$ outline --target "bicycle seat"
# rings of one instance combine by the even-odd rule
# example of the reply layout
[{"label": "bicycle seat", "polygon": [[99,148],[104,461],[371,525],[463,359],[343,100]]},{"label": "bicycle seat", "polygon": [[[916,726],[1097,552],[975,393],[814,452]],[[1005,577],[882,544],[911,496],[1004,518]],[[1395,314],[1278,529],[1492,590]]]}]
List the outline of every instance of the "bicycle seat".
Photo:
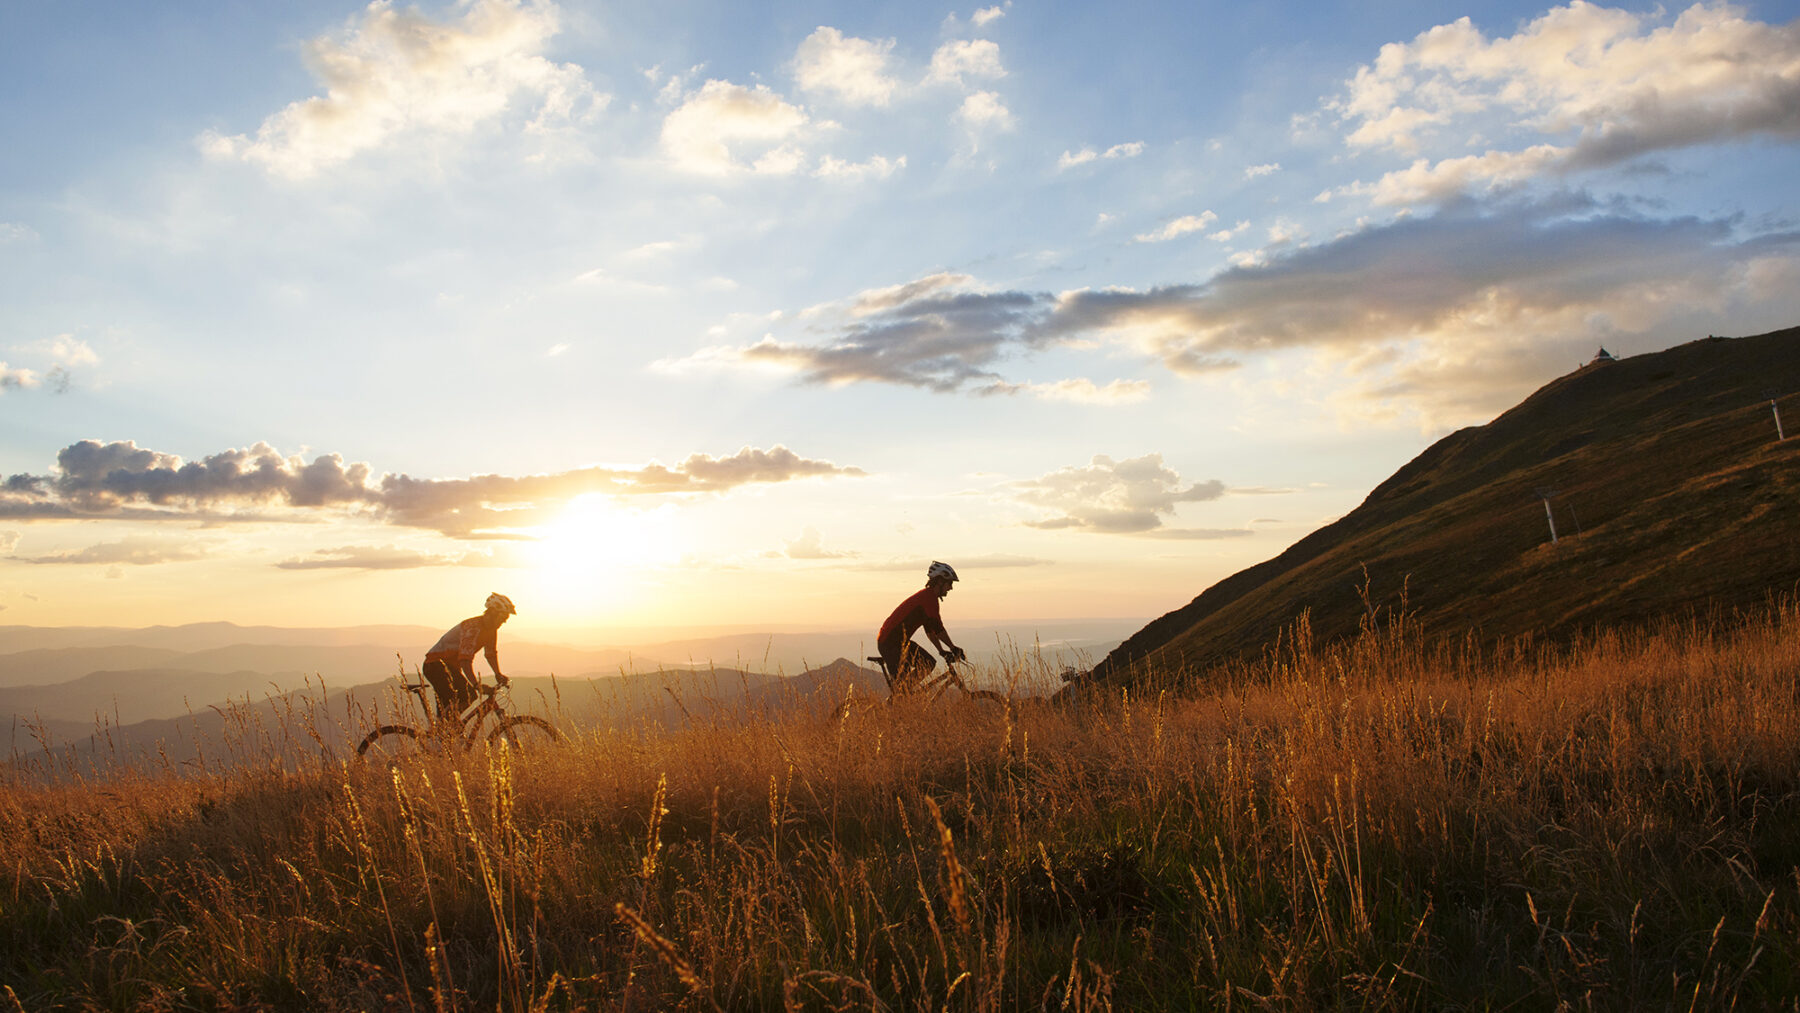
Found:
[{"label": "bicycle seat", "polygon": [[883,662],[883,658],[879,656],[868,656],[865,660],[881,665]]}]

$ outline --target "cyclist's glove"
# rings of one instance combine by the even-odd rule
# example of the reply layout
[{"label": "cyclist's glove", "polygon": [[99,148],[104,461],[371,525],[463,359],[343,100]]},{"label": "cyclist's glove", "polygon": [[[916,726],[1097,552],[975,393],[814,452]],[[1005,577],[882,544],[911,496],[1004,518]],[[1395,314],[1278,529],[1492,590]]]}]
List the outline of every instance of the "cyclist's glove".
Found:
[{"label": "cyclist's glove", "polygon": [[497,686],[503,688],[508,686],[510,682],[510,678],[496,673],[495,680]]},{"label": "cyclist's glove", "polygon": [[952,663],[966,660],[966,652],[959,648],[952,648],[943,654],[944,660],[948,663]]}]

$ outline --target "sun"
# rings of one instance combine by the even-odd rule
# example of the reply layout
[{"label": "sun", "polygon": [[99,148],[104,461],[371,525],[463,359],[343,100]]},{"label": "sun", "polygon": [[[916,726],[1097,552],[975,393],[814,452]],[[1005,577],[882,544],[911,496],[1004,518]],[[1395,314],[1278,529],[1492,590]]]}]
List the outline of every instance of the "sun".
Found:
[{"label": "sun", "polygon": [[624,507],[605,495],[587,494],[571,500],[556,520],[537,529],[530,551],[540,576],[565,591],[589,588],[622,572],[656,568],[678,558],[673,511],[666,506],[644,509]]}]

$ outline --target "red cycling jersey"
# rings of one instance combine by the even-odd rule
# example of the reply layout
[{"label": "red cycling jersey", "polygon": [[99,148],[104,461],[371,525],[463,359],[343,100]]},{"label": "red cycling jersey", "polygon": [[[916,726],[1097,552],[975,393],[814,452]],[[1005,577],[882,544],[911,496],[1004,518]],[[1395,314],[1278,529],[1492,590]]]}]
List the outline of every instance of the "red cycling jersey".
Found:
[{"label": "red cycling jersey", "polygon": [[877,644],[886,643],[892,638],[903,640],[909,639],[916,630],[923,626],[934,642],[949,643],[949,638],[941,619],[938,591],[934,587],[928,586],[904,600],[883,623],[877,635]]}]

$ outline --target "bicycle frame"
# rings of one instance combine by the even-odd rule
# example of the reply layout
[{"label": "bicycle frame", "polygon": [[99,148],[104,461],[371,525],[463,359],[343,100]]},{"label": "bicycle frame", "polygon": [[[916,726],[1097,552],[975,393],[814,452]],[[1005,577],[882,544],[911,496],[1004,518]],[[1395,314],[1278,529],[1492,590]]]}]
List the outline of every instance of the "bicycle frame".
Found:
[{"label": "bicycle frame", "polygon": [[[999,695],[986,691],[970,690],[952,661],[944,660],[944,671],[929,676],[914,686],[901,690],[894,689],[894,680],[889,676],[890,700],[902,697],[921,696],[929,702],[934,702],[952,687],[958,689],[965,697],[992,697],[999,700]],[[881,666],[885,676],[885,664],[879,656],[872,656],[867,659]]]},{"label": "bicycle frame", "polygon": [[[484,721],[490,713],[505,718],[506,712],[495,698],[503,686],[477,683],[478,698],[461,711],[457,718],[458,729],[454,736],[463,739],[465,748],[473,747],[477,740]],[[446,735],[445,723],[426,699],[424,690],[431,688],[429,683],[410,683],[402,681],[403,688],[417,696],[427,718],[425,733],[429,735]]]}]

